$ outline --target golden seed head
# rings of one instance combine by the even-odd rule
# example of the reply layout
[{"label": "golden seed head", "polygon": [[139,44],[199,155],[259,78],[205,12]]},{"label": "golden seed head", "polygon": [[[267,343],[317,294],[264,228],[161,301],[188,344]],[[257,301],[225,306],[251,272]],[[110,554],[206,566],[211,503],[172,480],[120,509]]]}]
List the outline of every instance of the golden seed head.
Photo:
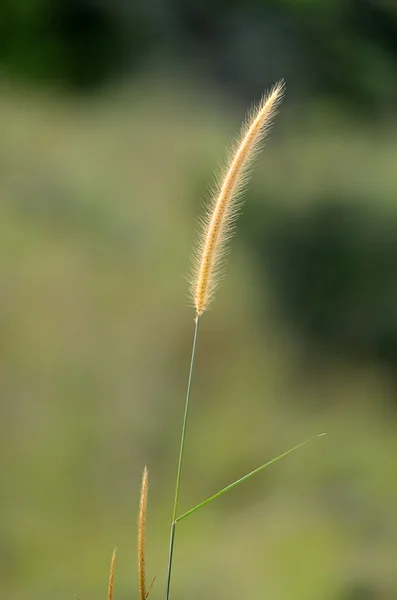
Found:
[{"label": "golden seed head", "polygon": [[140,600],[146,600],[147,596],[145,578],[146,580],[145,567],[145,553],[146,531],[147,498],[148,496],[148,471],[145,465],[142,477],[139,511],[138,522],[138,579]]},{"label": "golden seed head", "polygon": [[194,305],[196,309],[196,316],[200,316],[208,307],[217,286],[225,255],[226,243],[234,233],[235,223],[242,203],[241,198],[244,187],[247,182],[250,167],[270,127],[284,92],[284,85],[282,81],[274,86],[268,94],[264,96],[257,109],[251,110],[232,155],[229,164],[215,190],[213,197],[205,211],[201,223],[198,248],[195,254],[194,274],[192,278],[191,287]]},{"label": "golden seed head", "polygon": [[108,586],[108,600],[113,600],[114,598],[114,572],[115,566],[116,552],[116,548],[113,552],[111,560],[110,569],[109,581]]}]

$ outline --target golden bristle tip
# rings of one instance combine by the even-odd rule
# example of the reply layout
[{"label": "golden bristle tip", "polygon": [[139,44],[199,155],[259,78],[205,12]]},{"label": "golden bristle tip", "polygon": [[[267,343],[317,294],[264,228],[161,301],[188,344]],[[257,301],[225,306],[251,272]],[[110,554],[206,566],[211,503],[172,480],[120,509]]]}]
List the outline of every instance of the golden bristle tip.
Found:
[{"label": "golden bristle tip", "polygon": [[110,570],[108,588],[108,600],[114,600],[114,574],[115,566],[116,552],[116,548],[113,552],[110,565]]},{"label": "golden bristle tip", "polygon": [[242,203],[241,198],[244,187],[247,182],[250,167],[268,132],[283,96],[285,88],[284,82],[280,81],[264,96],[258,106],[250,110],[234,150],[231,154],[230,162],[216,186],[212,199],[209,203],[200,222],[199,241],[194,258],[193,276],[191,280],[191,291],[197,319],[204,313],[211,301],[218,283],[226,248],[226,244],[234,232],[235,223]]},{"label": "golden bristle tip", "polygon": [[146,590],[145,554],[146,534],[146,521],[147,509],[148,487],[148,468],[145,466],[142,477],[140,500],[138,522],[138,579],[140,600],[146,600],[148,594]]}]

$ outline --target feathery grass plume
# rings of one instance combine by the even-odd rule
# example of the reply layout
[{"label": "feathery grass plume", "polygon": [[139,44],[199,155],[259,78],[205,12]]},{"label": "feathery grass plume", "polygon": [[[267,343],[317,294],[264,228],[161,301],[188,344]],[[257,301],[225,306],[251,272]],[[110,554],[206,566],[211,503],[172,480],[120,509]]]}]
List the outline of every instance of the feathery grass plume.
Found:
[{"label": "feathery grass plume", "polygon": [[228,166],[220,183],[216,186],[214,195],[201,221],[201,228],[198,249],[195,254],[194,274],[191,285],[192,297],[198,318],[207,308],[215,291],[225,252],[226,243],[233,234],[235,222],[238,216],[238,211],[241,205],[241,196],[249,174],[249,168],[259,150],[267,132],[276,113],[284,91],[284,82],[280,81],[264,96],[257,109],[251,110]]},{"label": "feathery grass plume", "polygon": [[146,531],[147,498],[148,496],[148,471],[146,466],[145,466],[142,477],[139,511],[138,524],[138,577],[140,600],[146,600],[147,596],[145,578],[145,553]]},{"label": "feathery grass plume", "polygon": [[116,552],[116,548],[113,552],[111,560],[110,569],[109,581],[108,586],[108,600],[113,600],[114,598],[114,572],[115,566]]}]

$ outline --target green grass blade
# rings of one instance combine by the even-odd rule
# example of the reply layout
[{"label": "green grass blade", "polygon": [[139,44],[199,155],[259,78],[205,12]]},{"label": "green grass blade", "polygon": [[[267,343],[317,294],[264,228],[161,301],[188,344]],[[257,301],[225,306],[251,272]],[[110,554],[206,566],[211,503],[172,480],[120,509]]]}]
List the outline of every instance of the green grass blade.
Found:
[{"label": "green grass blade", "polygon": [[184,519],[222,495],[254,475],[258,473],[279,460],[285,457],[314,439],[327,435],[323,433],[312,437],[304,441],[257,468],[224,488],[212,496],[208,498],[199,504],[177,518],[175,520],[176,523]]}]

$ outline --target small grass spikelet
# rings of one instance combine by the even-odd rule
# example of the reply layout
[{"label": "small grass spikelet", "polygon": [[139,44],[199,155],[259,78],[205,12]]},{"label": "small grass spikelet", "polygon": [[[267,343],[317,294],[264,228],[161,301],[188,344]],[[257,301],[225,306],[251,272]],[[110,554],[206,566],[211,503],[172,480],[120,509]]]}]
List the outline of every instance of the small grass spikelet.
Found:
[{"label": "small grass spikelet", "polygon": [[252,162],[259,150],[269,129],[283,95],[284,85],[282,81],[274,86],[263,98],[256,110],[251,110],[248,118],[242,129],[241,135],[231,156],[231,160],[220,181],[216,186],[214,195],[201,221],[201,227],[198,248],[195,254],[194,273],[191,284],[191,290],[197,318],[207,309],[215,291],[225,255],[227,242],[233,234],[235,224],[241,204],[241,196],[248,178]]},{"label": "small grass spikelet", "polygon": [[108,600],[114,600],[114,572],[115,566],[116,552],[116,548],[113,552],[111,560],[110,569],[108,588]]},{"label": "small grass spikelet", "polygon": [[139,508],[138,525],[138,579],[140,600],[146,600],[148,594],[146,590],[145,552],[146,538],[146,519],[147,509],[148,487],[148,471],[145,465],[142,477],[140,500]]}]

